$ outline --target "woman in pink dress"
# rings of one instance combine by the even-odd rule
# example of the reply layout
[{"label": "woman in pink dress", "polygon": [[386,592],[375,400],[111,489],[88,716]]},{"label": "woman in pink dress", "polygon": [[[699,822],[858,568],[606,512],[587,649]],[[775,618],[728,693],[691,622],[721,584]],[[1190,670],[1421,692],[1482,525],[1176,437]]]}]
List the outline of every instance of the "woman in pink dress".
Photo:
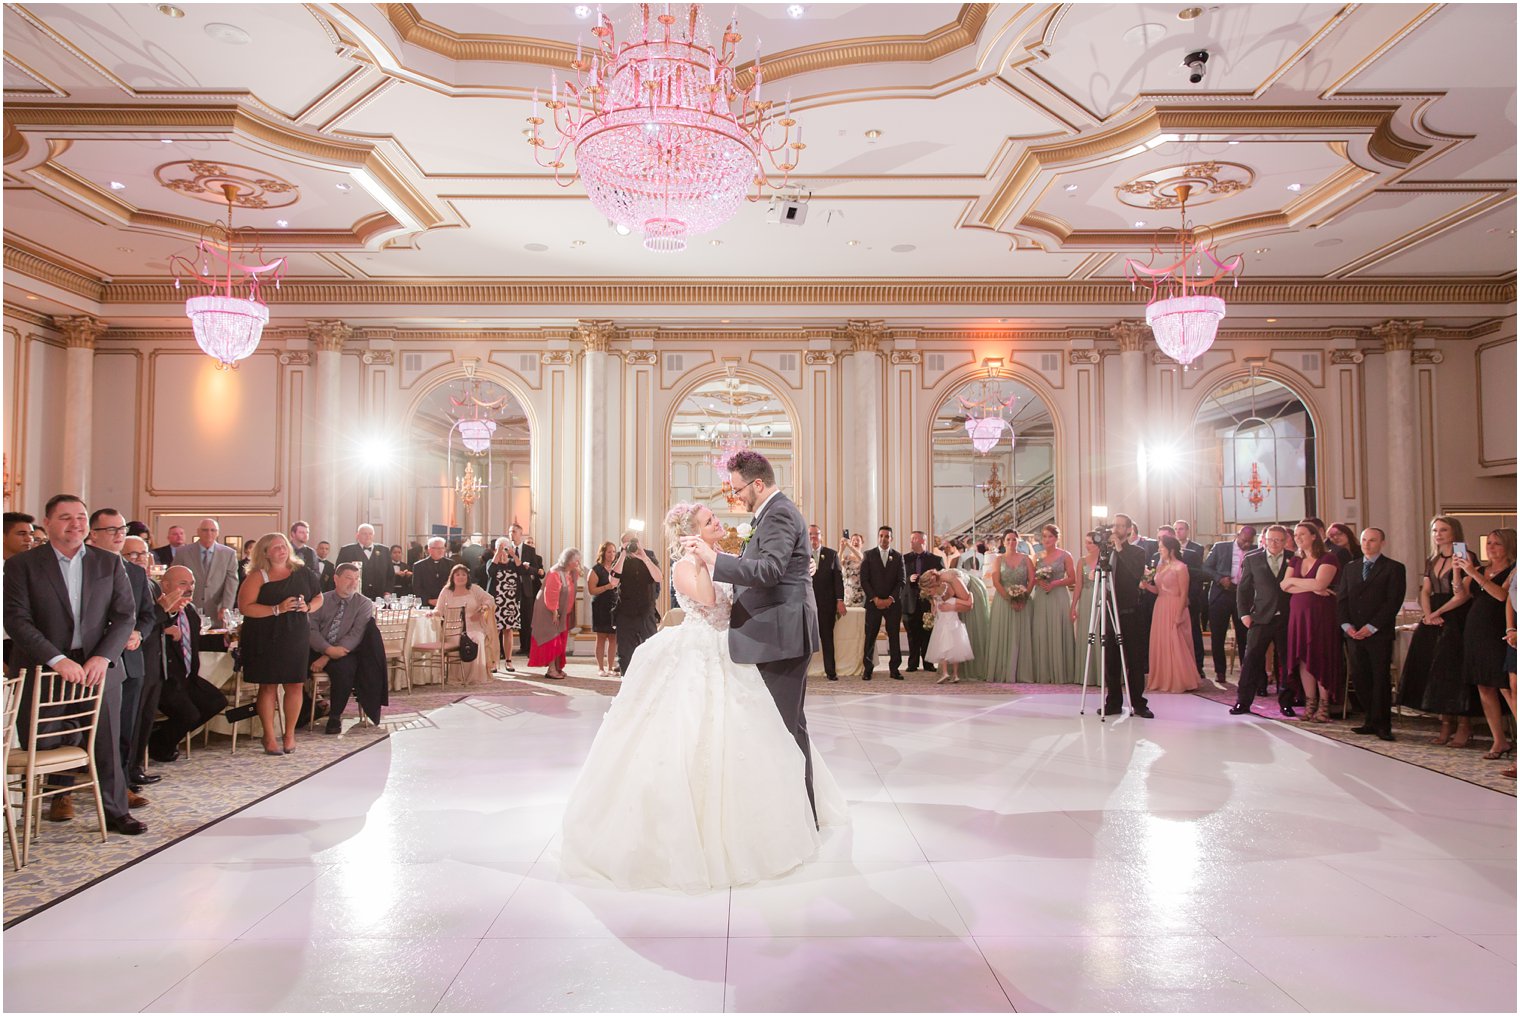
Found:
[{"label": "woman in pink dress", "polygon": [[1340,700],[1344,683],[1344,651],[1337,619],[1337,603],[1334,586],[1340,567],[1339,558],[1327,549],[1321,529],[1307,520],[1295,527],[1294,538],[1298,549],[1281,584],[1284,591],[1290,593],[1286,674],[1299,673],[1305,697],[1305,720],[1327,723],[1331,704]]},{"label": "woman in pink dress", "polygon": [[1141,583],[1143,589],[1156,595],[1150,630],[1150,664],[1146,687],[1147,692],[1191,692],[1199,687],[1198,669],[1193,651],[1189,610],[1189,569],[1181,559],[1181,543],[1173,536],[1162,534],[1159,545],[1157,569],[1151,581]]}]

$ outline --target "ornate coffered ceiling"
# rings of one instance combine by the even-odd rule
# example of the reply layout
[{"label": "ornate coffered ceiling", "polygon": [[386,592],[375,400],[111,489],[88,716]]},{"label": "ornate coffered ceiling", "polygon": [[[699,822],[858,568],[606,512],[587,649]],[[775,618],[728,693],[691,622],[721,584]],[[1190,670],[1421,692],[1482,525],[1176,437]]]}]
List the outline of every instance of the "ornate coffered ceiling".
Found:
[{"label": "ornate coffered ceiling", "polygon": [[[799,182],[810,209],[804,227],[774,226],[757,203],[682,256],[661,258],[609,229],[576,186],[562,191],[535,165],[520,133],[533,90],[570,61],[585,27],[570,4],[310,4],[187,4],[175,19],[146,4],[6,4],[4,15],[6,301],[49,312],[94,314],[141,327],[175,320],[164,263],[226,209],[206,183],[233,177],[249,187],[236,221],[261,231],[266,250],[291,256],[291,272],[271,308],[277,320],[334,314],[379,325],[455,316],[504,324],[573,320],[587,307],[619,319],[816,318],[820,313],[1098,323],[1136,314],[1121,267],[1179,221],[1170,196],[1179,178],[1196,182],[1188,218],[1250,264],[1231,317],[1272,316],[1307,327],[1405,314],[1464,328],[1513,310],[1515,261],[1515,8],[1505,5],[1228,4],[1182,21],[1183,5],[812,4],[795,20],[778,4],[739,7],[747,47],[761,38],[769,83],[790,93],[809,134]],[[1211,52],[1204,82],[1189,85],[1180,57],[1195,48]],[[616,19],[632,5],[606,5]]]}]

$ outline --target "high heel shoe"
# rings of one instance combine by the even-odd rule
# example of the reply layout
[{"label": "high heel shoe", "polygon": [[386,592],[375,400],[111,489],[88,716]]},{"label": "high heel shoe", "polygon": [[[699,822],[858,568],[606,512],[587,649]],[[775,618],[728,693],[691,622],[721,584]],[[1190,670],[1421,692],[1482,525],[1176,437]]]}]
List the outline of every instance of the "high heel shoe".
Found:
[{"label": "high heel shoe", "polygon": [[266,755],[282,756],[286,753],[279,747],[272,748],[267,743],[263,745]]},{"label": "high heel shoe", "polygon": [[1316,722],[1323,723],[1327,723],[1331,721],[1328,702],[1322,698],[1319,705],[1312,718]]},{"label": "high heel shoe", "polygon": [[1431,739],[1429,743],[1434,746],[1445,746],[1449,744],[1453,735],[1452,725],[1448,722],[1443,721],[1439,735]]},{"label": "high heel shoe", "polygon": [[1455,738],[1450,742],[1449,746],[1455,749],[1464,749],[1468,746],[1472,738],[1472,732],[1470,726],[1464,729],[1459,727],[1458,734],[1459,740]]},{"label": "high heel shoe", "polygon": [[1507,745],[1502,748],[1497,747],[1481,756],[1486,760],[1496,760],[1509,757],[1513,752],[1513,745]]}]

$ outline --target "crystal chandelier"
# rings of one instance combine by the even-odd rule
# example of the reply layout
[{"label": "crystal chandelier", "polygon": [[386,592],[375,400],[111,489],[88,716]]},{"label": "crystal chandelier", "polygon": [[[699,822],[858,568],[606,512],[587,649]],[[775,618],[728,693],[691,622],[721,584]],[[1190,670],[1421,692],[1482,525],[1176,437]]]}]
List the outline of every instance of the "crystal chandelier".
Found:
[{"label": "crystal chandelier", "polygon": [[993,462],[988,480],[983,486],[984,492],[989,506],[996,506],[1007,496],[1008,490],[1000,478],[998,463]]},{"label": "crystal chandelier", "polygon": [[[1178,260],[1168,265],[1155,265],[1157,261],[1166,257],[1158,246],[1152,248],[1150,263],[1143,264],[1132,258],[1126,258],[1125,273],[1134,287],[1142,278],[1151,285],[1152,294],[1146,309],[1146,319],[1161,350],[1186,368],[1211,347],[1215,339],[1219,323],[1226,314],[1225,300],[1206,291],[1229,274],[1236,287],[1244,265],[1243,256],[1237,255],[1226,262],[1218,261],[1213,246],[1197,239],[1187,228],[1186,203],[1192,185],[1182,184],[1176,187],[1181,213]],[[1189,264],[1194,263],[1193,280],[1189,278]]]},{"label": "crystal chandelier", "polygon": [[977,398],[973,399],[957,396],[958,400],[966,415],[964,427],[977,453],[987,455],[1007,433],[1012,447],[1016,439],[1011,427],[1003,415],[1004,411],[1011,410],[1017,400],[1017,394],[1004,398],[1000,379],[1002,360],[997,358],[987,358],[982,361],[989,373],[978,382]]},{"label": "crystal chandelier", "polygon": [[476,477],[473,461],[467,461],[463,474],[455,484],[455,491],[467,510],[473,507],[481,494],[487,489],[487,485],[479,482]]},{"label": "crystal chandelier", "polygon": [[[182,277],[189,276],[210,289],[209,293],[188,298],[185,307],[199,348],[218,361],[218,369],[233,369],[256,349],[269,316],[268,307],[257,298],[262,275],[270,277],[278,288],[287,260],[282,257],[266,263],[255,230],[238,231],[232,226],[233,209],[239,186],[229,183],[221,186],[228,205],[227,225],[216,223],[199,239],[194,260],[177,254],[170,258],[170,271],[179,290]],[[247,297],[237,296],[238,287],[246,285]],[[213,259],[226,268],[212,272]],[[245,252],[240,256],[237,249],[240,243]],[[219,243],[216,233],[224,238]]]},{"label": "crystal chandelier", "polygon": [[710,462],[720,482],[720,491],[733,511],[740,510],[743,506],[729,479],[728,463],[733,455],[752,448],[750,429],[737,415],[741,382],[729,367],[728,377],[724,380],[725,390],[720,396],[727,405],[727,416],[712,426]]},{"label": "crystal chandelier", "polygon": [[539,130],[545,123],[535,89],[529,141],[539,165],[554,170],[556,182],[565,187],[566,150],[573,150],[578,173],[595,208],[619,227],[643,232],[645,249],[658,252],[684,251],[690,236],[711,230],[732,219],[751,184],[757,188],[753,200],[767,187],[784,187],[804,148],[801,128],[791,116],[789,96],[778,116],[773,101],[763,100],[759,45],[747,85],[735,65],[740,35],[736,14],[723,29],[719,46],[711,44],[711,29],[698,4],[665,5],[657,16],[651,4],[638,4],[626,40],[618,43],[611,19],[596,10],[594,51],[586,55],[578,44],[573,77],[562,85],[553,77],[546,107],[558,139],[546,140]]},{"label": "crystal chandelier", "polygon": [[511,400],[511,395],[503,395],[500,399],[488,400],[481,397],[481,381],[475,377],[476,362],[472,357],[465,360],[466,377],[464,386],[458,395],[450,395],[450,402],[461,414],[454,423],[452,433],[457,433],[462,445],[474,455],[484,454],[489,448],[498,425],[492,417],[506,407]]}]

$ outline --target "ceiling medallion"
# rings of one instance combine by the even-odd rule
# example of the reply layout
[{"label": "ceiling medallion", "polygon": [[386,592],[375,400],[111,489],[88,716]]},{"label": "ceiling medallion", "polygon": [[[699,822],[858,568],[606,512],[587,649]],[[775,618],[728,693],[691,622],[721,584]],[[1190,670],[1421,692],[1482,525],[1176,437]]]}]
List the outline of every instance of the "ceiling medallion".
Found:
[{"label": "ceiling medallion", "polygon": [[[164,164],[154,171],[161,186],[197,199],[220,205],[228,202],[227,187],[233,187],[232,205],[245,208],[276,208],[295,204],[300,198],[299,186],[267,173],[244,166],[194,160]],[[179,174],[189,174],[188,180]]]},{"label": "ceiling medallion", "polygon": [[1234,162],[1205,161],[1155,170],[1116,187],[1116,194],[1120,201],[1132,207],[1154,209],[1177,208],[1181,203],[1180,188],[1188,188],[1187,201],[1195,206],[1220,200],[1248,189],[1254,184],[1253,170]]},{"label": "ceiling medallion", "polygon": [[[737,14],[719,33],[717,45],[699,4],[666,6],[656,15],[651,4],[638,4],[623,41],[618,42],[611,19],[597,10],[592,53],[577,52],[574,78],[561,85],[554,76],[544,118],[535,89],[529,139],[538,165],[554,170],[556,183],[568,187],[573,180],[562,175],[568,150],[573,150],[577,172],[595,208],[624,231],[642,230],[645,248],[658,253],[685,250],[690,236],[707,232],[732,219],[753,183],[756,200],[764,189],[784,187],[803,150],[801,128],[790,114],[790,99],[781,106],[763,98],[758,39],[749,85],[740,85]],[[547,120],[555,131],[552,139],[539,132]]]}]

